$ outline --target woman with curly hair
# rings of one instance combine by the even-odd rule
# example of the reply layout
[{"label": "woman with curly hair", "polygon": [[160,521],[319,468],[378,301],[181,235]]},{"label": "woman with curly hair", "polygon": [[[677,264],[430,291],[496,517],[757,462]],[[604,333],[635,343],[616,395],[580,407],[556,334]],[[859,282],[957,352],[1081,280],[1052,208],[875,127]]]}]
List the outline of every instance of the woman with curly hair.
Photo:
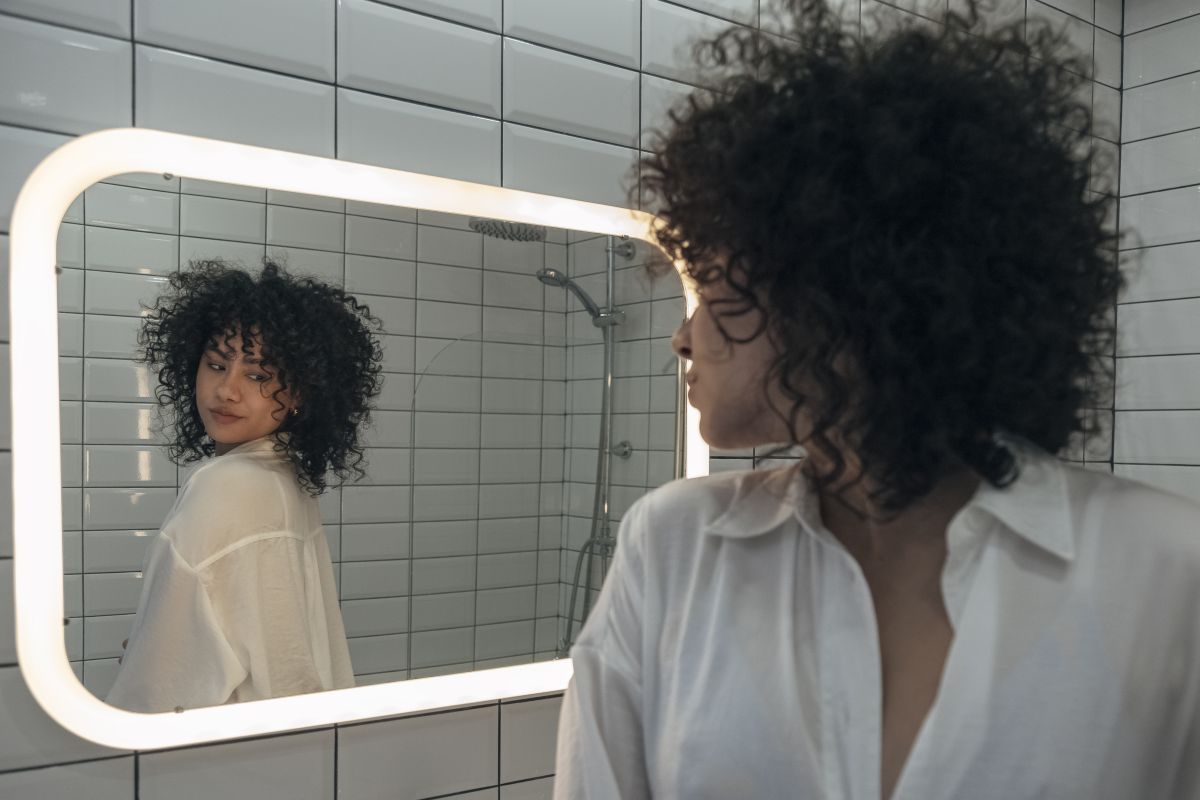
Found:
[{"label": "woman with curly hair", "polygon": [[1088,191],[1091,170],[1089,109],[1077,102],[1089,68],[1063,51],[1062,37],[1031,22],[984,29],[974,6],[939,26],[896,28],[865,37],[816,0],[802,0],[784,37],[733,28],[697,50],[720,75],[711,92],[691,95],[642,166],[641,188],[664,222],[658,238],[669,255],[684,262],[700,303],[674,337],[704,438],[719,449],[798,444],[806,455],[796,466],[674,482],[642,498],[623,519],[615,561],[600,599],[572,651],[574,677],[563,701],[555,793],[560,798],[846,798],[861,800],[1179,799],[1200,796],[1200,509],[1188,500],[1060,461],[1053,455],[1088,436],[1100,409],[1110,408],[1115,305],[1123,281],[1115,259],[1117,235],[1104,223],[1115,199]]},{"label": "woman with curly hair", "polygon": [[157,398],[171,436],[170,455],[180,465],[204,460],[185,481],[146,558],[144,585],[128,647],[107,702],[138,712],[177,710],[354,686],[354,679],[326,540],[316,499],[330,480],[363,475],[362,430],[380,386],[381,347],[372,332],[379,322],[353,296],[313,279],[293,277],[268,260],[257,277],[218,261],[205,261],[172,275],[169,290],[150,311],[139,334],[142,360],[158,370]]}]

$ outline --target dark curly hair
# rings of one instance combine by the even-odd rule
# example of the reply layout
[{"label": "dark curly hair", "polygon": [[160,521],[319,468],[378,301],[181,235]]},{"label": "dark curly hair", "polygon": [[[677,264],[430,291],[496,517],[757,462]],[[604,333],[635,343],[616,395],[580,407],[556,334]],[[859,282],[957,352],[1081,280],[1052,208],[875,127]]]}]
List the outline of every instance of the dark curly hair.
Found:
[{"label": "dark curly hair", "polygon": [[878,509],[895,513],[929,492],[944,475],[965,465],[995,486],[1011,484],[1019,469],[1004,436],[1019,436],[1053,453],[1095,425],[1085,410],[1106,406],[1111,389],[1116,296],[1124,283],[1114,254],[1120,236],[1104,222],[1116,199],[1087,191],[1098,158],[1092,151],[1090,109],[1077,100],[1091,66],[1068,52],[1064,36],[1030,20],[986,30],[976,3],[938,25],[902,27],[865,37],[819,0],[798,0],[787,5],[791,28],[783,38],[736,26],[697,46],[696,56],[714,91],[694,93],[670,114],[671,125],[640,164],[643,195],[665,223],[657,239],[700,286],[726,279],[739,297],[713,315],[763,312],[763,328],[780,354],[767,375],[792,404],[779,410],[797,442],[801,411],[813,429],[801,444],[824,454],[832,466],[817,484],[831,487],[846,475],[846,460],[835,441],[849,442]]},{"label": "dark curly hair", "polygon": [[139,332],[140,360],[156,369],[159,385],[156,391],[163,428],[171,433],[170,455],[177,464],[190,463],[214,454],[216,445],[208,439],[195,402],[197,370],[202,355],[211,345],[240,332],[253,332],[242,339],[244,353],[257,340],[263,365],[272,368],[280,386],[272,397],[287,389],[301,397],[299,414],[286,416],[277,448],[292,461],[301,485],[315,496],[327,489],[327,475],[335,475],[338,483],[364,475],[361,432],[370,415],[370,401],[380,393],[382,350],[374,331],[382,328],[367,306],[342,290],[310,278],[294,277],[266,258],[259,277],[218,260],[198,261],[170,276],[170,290],[155,301]]}]

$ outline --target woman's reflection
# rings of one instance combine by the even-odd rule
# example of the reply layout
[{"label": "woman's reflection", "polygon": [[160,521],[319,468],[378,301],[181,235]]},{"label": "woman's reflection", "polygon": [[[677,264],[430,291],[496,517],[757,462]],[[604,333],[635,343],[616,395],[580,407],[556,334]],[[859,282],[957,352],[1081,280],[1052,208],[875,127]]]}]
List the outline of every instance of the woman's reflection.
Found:
[{"label": "woman's reflection", "polygon": [[294,278],[269,260],[258,277],[211,260],[173,275],[170,291],[155,304],[140,331],[141,359],[158,371],[157,399],[170,416],[171,457],[180,465],[206,459],[188,478],[148,552],[142,595],[121,668],[107,701],[137,711],[166,711],[349,687],[354,681],[328,548],[316,499],[332,476],[337,482],[362,474],[362,429],[380,387],[381,348],[371,329],[380,325],[367,308],[339,289],[308,279]]}]

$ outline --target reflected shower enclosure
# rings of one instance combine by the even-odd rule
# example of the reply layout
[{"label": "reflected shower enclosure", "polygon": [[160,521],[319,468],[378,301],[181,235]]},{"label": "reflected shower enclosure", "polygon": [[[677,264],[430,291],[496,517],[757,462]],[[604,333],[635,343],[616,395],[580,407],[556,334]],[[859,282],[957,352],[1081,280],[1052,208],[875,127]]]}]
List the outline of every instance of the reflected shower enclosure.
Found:
[{"label": "reflected shower enclosure", "polygon": [[140,593],[145,550],[192,468],[171,464],[156,424],[155,376],[134,360],[139,321],[172,272],[200,259],[220,258],[254,270],[265,256],[353,293],[383,321],[384,384],[368,434],[366,477],[319,498],[358,685],[551,659],[564,654],[602,583],[621,516],[638,497],[677,476],[678,370],[669,339],[685,313],[677,276],[650,277],[650,248],[600,235],[141,173],[113,178],[89,188],[65,216],[59,238],[66,634],[69,659],[86,686],[101,698],[108,692]]}]

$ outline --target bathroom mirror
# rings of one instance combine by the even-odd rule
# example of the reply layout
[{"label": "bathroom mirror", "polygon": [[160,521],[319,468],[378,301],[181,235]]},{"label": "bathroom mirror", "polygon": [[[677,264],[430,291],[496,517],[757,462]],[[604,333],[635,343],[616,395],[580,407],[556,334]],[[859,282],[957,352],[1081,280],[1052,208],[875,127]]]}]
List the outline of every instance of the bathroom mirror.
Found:
[{"label": "bathroom mirror", "polygon": [[[669,339],[687,311],[679,276],[648,241],[651,217],[620,209],[139,129],[84,136],[47,160],[60,174],[33,174],[13,216],[13,355],[16,386],[30,386],[39,356],[34,321],[20,318],[52,289],[57,310],[57,396],[40,399],[58,410],[60,444],[49,460],[16,432],[53,427],[29,405],[14,400],[16,573],[20,662],[36,696],[65,727],[95,741],[125,747],[159,747],[563,689],[570,672],[566,652],[604,577],[620,517],[640,495],[686,472],[685,434],[678,366]],[[212,258],[257,271],[265,258],[353,293],[382,321],[383,384],[367,435],[365,477],[321,494],[319,506],[356,688],[138,716],[101,704],[113,684],[141,595],[147,547],[195,467],[171,463],[154,398],[156,375],[136,359],[138,326],[173,272]],[[56,466],[62,518],[32,505]],[[33,586],[52,571],[59,595],[35,598]],[[36,271],[48,255],[57,269],[51,286]],[[58,195],[58,210],[39,209],[37,191]],[[54,213],[52,254],[45,252],[46,213]],[[62,626],[56,646],[47,631],[51,618]],[[51,531],[61,531],[61,549],[50,546]],[[64,676],[77,679],[64,697]]]}]

